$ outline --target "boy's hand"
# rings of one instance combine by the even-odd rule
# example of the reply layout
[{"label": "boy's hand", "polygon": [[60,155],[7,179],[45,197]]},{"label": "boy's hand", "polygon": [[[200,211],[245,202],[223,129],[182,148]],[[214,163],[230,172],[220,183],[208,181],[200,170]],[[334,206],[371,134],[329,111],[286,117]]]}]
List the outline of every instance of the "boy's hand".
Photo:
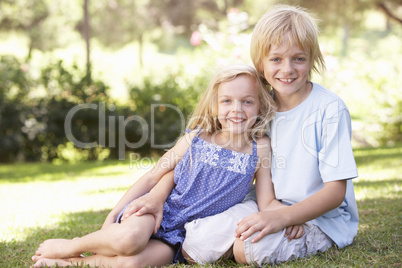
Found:
[{"label": "boy's hand", "polygon": [[238,226],[235,232],[235,237],[239,238],[244,241],[256,232],[260,232],[250,241],[253,243],[257,242],[266,235],[277,232],[286,227],[283,224],[283,219],[279,209],[276,210],[257,212],[249,216],[244,218],[240,222],[239,220]]},{"label": "boy's hand", "polygon": [[[235,236],[239,238],[244,241],[256,232],[260,232],[250,241],[253,243],[257,242],[266,235],[273,233],[279,232],[284,228],[283,223],[284,221],[282,217],[281,208],[276,210],[257,212],[249,216],[242,219],[238,224],[238,226],[235,232]],[[288,237],[288,240],[297,239],[303,236],[305,232],[303,225],[294,225],[286,228],[285,237]]]},{"label": "boy's hand", "polygon": [[163,214],[163,205],[164,203],[159,200],[155,198],[150,194],[147,194],[135,200],[129,205],[127,207],[124,212],[122,216],[121,221],[122,222],[130,216],[134,214],[137,216],[141,216],[146,214],[150,214],[154,216],[155,220],[155,224],[154,233],[156,233],[160,226],[162,220]]},{"label": "boy's hand", "polygon": [[293,225],[295,226],[290,226],[286,228],[285,237],[287,237],[289,241],[293,239],[297,239],[301,237],[305,234],[305,231],[303,225]]}]

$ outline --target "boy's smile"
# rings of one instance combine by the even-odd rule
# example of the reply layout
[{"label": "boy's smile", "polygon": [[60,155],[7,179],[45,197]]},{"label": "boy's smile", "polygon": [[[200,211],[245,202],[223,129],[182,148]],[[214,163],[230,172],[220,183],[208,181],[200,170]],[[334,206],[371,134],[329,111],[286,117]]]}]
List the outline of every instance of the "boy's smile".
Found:
[{"label": "boy's smile", "polygon": [[305,100],[311,91],[311,85],[308,81],[309,74],[312,68],[307,54],[296,45],[295,41],[290,39],[289,33],[284,35],[282,44],[278,46],[272,46],[267,57],[263,60],[264,76],[273,89],[275,94],[275,99],[279,106],[279,111],[284,111],[292,109]]}]

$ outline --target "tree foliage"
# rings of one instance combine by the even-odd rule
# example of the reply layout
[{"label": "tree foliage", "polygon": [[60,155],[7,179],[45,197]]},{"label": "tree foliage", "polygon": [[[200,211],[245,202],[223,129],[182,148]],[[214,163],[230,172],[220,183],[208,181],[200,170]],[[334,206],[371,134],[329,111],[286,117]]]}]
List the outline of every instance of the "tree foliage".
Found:
[{"label": "tree foliage", "polygon": [[[66,0],[55,1],[47,0],[0,0],[0,31],[17,31],[25,34],[29,41],[27,55],[28,61],[31,57],[33,49],[37,49],[43,51],[48,51],[67,44],[68,38],[71,34],[76,14],[76,10],[71,2]],[[69,12],[64,12],[69,9]]]}]

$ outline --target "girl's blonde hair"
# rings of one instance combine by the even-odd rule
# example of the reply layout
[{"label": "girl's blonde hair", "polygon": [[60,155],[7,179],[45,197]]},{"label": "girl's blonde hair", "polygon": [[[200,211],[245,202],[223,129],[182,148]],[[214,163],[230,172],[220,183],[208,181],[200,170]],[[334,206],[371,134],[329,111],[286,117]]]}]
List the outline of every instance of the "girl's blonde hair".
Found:
[{"label": "girl's blonde hair", "polygon": [[259,112],[258,117],[247,138],[255,140],[262,137],[269,127],[269,123],[272,119],[275,111],[275,104],[269,93],[269,89],[264,85],[255,69],[250,66],[241,64],[227,66],[222,69],[213,77],[190,118],[187,129],[193,130],[198,128],[207,133],[213,134],[221,130],[221,126],[217,118],[218,108],[218,91],[220,84],[234,80],[237,76],[246,75],[255,81],[255,85],[259,93]]},{"label": "girl's blonde hair", "polygon": [[[320,73],[325,70],[325,63],[319,47],[318,38],[318,29],[316,21],[308,11],[300,7],[285,5],[276,5],[273,9],[264,14],[257,23],[253,31],[250,46],[251,58],[260,76],[264,78],[263,69],[263,61],[267,56],[272,46],[278,46],[282,44],[284,35],[289,33],[291,38],[288,40],[290,46],[292,41],[307,54],[310,65],[315,72]],[[311,77],[311,70],[309,74],[309,80]]]}]

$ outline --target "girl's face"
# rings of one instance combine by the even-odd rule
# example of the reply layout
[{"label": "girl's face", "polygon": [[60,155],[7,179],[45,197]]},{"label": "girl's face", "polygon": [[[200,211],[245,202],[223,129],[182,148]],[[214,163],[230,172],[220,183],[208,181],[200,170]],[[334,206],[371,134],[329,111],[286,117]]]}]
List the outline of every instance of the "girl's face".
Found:
[{"label": "girl's face", "polygon": [[267,56],[263,61],[264,77],[273,88],[276,96],[283,97],[298,97],[303,98],[310,88],[308,81],[309,73],[312,67],[306,53],[296,45],[292,39],[292,45],[289,45],[286,41],[290,38],[289,34],[285,34],[281,45],[277,46],[272,46]]},{"label": "girl's face", "polygon": [[222,131],[227,131],[232,134],[242,134],[252,127],[256,120],[259,113],[259,94],[256,81],[252,78],[246,75],[239,75],[235,79],[220,84],[218,88],[218,119],[222,127]]}]

